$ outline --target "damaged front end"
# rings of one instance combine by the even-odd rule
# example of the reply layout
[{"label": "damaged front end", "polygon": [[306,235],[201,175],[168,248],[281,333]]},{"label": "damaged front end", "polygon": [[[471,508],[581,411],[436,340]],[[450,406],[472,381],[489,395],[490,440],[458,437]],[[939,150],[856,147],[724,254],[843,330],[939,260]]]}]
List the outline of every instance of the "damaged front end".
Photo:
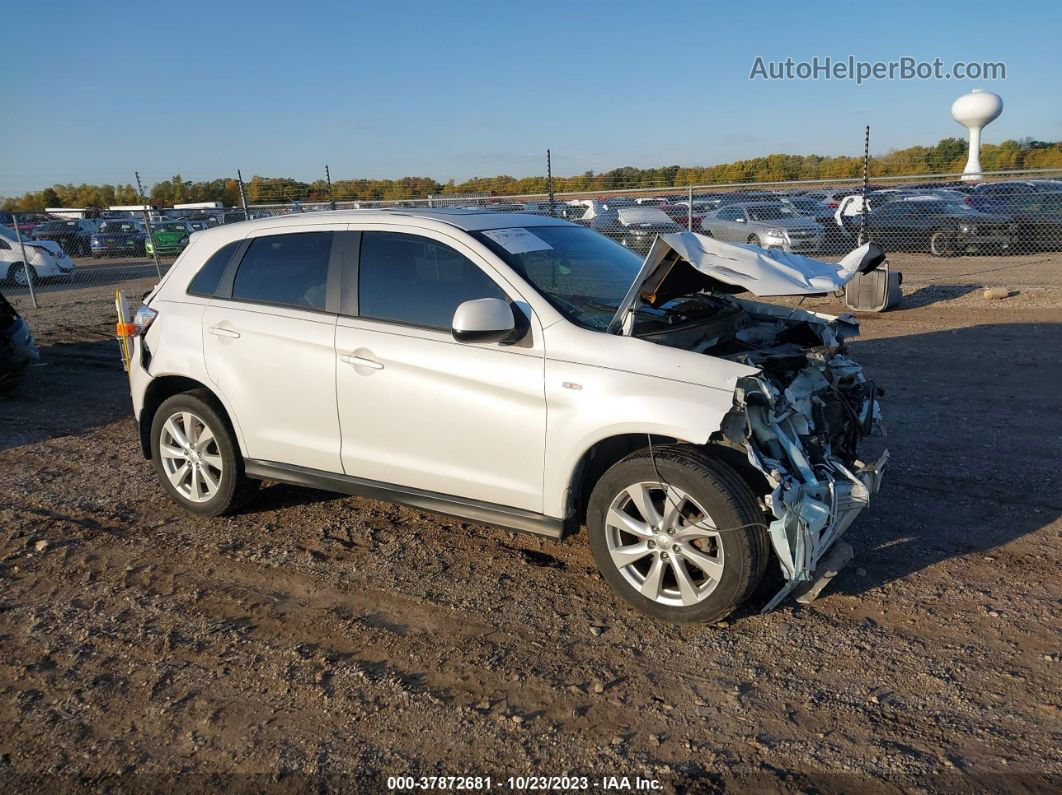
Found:
[{"label": "damaged front end", "polygon": [[795,591],[800,601],[811,601],[852,554],[847,545],[827,555],[878,489],[888,454],[885,450],[871,465],[859,459],[858,446],[863,437],[883,433],[877,399],[881,391],[865,377],[861,366],[846,354],[844,339],[859,332],[855,321],[848,316],[836,317],[730,298],[744,307],[745,325],[732,339],[729,351],[713,350],[713,354],[758,368],[760,373],[740,379],[736,387],[734,406],[723,422],[722,433],[728,443],[745,448],[750,463],[765,476],[770,489],[764,503],[774,518],[767,530],[787,583],[764,608],[765,613]]},{"label": "damaged front end", "polygon": [[714,440],[744,450],[752,466],[766,478],[765,509],[774,517],[767,530],[787,583],[764,608],[764,613],[795,592],[799,602],[811,601],[852,554],[850,546],[836,543],[878,490],[888,454],[885,450],[869,465],[859,457],[859,441],[870,435],[883,435],[877,398],[883,392],[864,376],[862,367],[847,355],[845,340],[858,334],[858,324],[850,314],[837,317],[785,306],[735,298],[746,291],[758,297],[820,295],[839,290],[859,273],[869,273],[885,261],[884,251],[875,242],[862,245],[835,263],[743,245],[732,245],[691,232],[659,236],[610,324],[610,330],[744,364],[757,370],[736,382],[734,403]]}]

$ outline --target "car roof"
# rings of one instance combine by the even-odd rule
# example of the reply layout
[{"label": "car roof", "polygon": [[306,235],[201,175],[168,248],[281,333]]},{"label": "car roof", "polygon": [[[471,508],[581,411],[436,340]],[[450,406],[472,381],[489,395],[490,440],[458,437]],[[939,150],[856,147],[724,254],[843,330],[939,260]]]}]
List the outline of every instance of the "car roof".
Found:
[{"label": "car roof", "polygon": [[280,232],[287,226],[309,226],[320,224],[352,223],[383,224],[393,223],[399,218],[428,223],[414,224],[439,229],[449,227],[469,232],[517,227],[546,226],[580,226],[565,220],[530,213],[510,212],[494,212],[469,208],[374,208],[294,213],[219,225],[192,232],[191,240],[207,242],[219,246],[243,237],[258,229],[272,229]]}]

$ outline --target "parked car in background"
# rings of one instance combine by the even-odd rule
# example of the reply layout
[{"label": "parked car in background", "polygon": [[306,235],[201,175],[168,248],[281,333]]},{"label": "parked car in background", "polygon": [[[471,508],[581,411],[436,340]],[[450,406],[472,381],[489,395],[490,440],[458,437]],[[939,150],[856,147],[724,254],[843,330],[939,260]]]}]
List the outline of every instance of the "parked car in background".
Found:
[{"label": "parked car in background", "polygon": [[980,213],[966,205],[939,199],[889,202],[868,213],[868,224],[871,238],[889,250],[927,251],[935,256],[945,257],[967,252],[1004,252],[1011,249],[1016,230],[1008,215]]},{"label": "parked car in background", "polygon": [[836,221],[834,211],[821,201],[802,195],[793,195],[782,199],[782,203],[791,207],[801,216],[812,219],[823,228],[823,239],[819,250],[824,253],[837,253],[852,249],[854,237],[847,228]]},{"label": "parked car in background", "polygon": [[0,395],[10,392],[20,384],[26,371],[33,362],[39,359],[39,353],[34,339],[28,325],[1,292],[0,295]]},{"label": "parked car in background", "polygon": [[597,214],[590,224],[590,228],[611,238],[626,247],[643,255],[647,253],[658,235],[681,231],[685,228],[674,221],[658,208],[649,206],[629,206],[611,210],[606,210]]},{"label": "parked car in background", "polygon": [[836,209],[843,198],[861,192],[861,188],[846,188],[844,189],[812,190],[803,194],[804,196],[815,199],[822,202],[832,209]]},{"label": "parked car in background", "polygon": [[1026,252],[1046,250],[1057,250],[1062,248],[1062,191],[1045,192],[1013,195],[1008,201],[1006,207],[1015,227],[1015,237],[1014,246],[1017,251]]},{"label": "parked car in background", "polygon": [[779,197],[768,191],[756,189],[751,189],[747,190],[740,190],[722,194],[717,197],[718,202],[718,206],[730,204],[742,204],[751,202],[772,201],[778,201]]},{"label": "parked car in background", "polygon": [[972,206],[977,210],[983,212],[1006,212],[1011,198],[1021,195],[1062,192],[1062,181],[1056,180],[1024,180],[977,184],[972,196]]},{"label": "parked car in background", "polygon": [[[0,226],[0,279],[19,287],[27,286],[30,275],[36,280],[67,277],[74,272],[75,265],[68,255],[53,241],[38,241],[22,239],[21,245],[14,231],[7,227]],[[27,262],[23,258],[23,248]]]},{"label": "parked car in background", "polygon": [[690,200],[682,200],[660,205],[659,209],[675,222],[684,228],[689,225],[695,231],[700,229],[700,224],[705,214],[718,208],[721,204],[721,200],[717,198],[694,198],[692,204],[692,220],[690,216]]},{"label": "parked car in background", "polygon": [[571,217],[569,219],[588,227],[598,214],[616,210],[622,207],[633,207],[638,206],[634,200],[626,197],[611,197],[604,199],[577,199],[568,201],[569,206],[575,208],[582,208],[582,213]]},{"label": "parked car in background", "polygon": [[[972,206],[974,201],[969,193],[951,188],[931,188],[927,189],[923,188],[916,191],[920,194],[933,196],[957,203]],[[910,188],[913,191],[917,189]]]},{"label": "parked car in background", "polygon": [[87,256],[90,252],[90,241],[97,228],[96,224],[92,220],[76,219],[67,220],[50,220],[35,226],[32,231],[32,238],[36,240],[50,240],[56,243],[70,256]]},{"label": "parked car in background", "polygon": [[146,253],[146,230],[141,224],[134,220],[128,219],[107,219],[100,224],[96,232],[90,237],[90,249],[92,257],[142,255]]},{"label": "parked car in background", "polygon": [[23,236],[27,238],[32,238],[33,229],[38,225],[48,221],[54,220],[52,217],[42,213],[14,213],[17,218],[17,224],[18,232]]},{"label": "parked car in background", "polygon": [[151,232],[145,239],[145,253],[165,256],[179,254],[187,245],[191,234],[195,231],[188,221],[165,221],[157,224],[153,224]]},{"label": "parked car in background", "polygon": [[778,201],[725,205],[705,216],[701,223],[701,230],[715,238],[728,242],[748,244],[798,253],[814,252],[820,250],[825,239],[823,227],[818,223],[797,213],[792,207]]}]

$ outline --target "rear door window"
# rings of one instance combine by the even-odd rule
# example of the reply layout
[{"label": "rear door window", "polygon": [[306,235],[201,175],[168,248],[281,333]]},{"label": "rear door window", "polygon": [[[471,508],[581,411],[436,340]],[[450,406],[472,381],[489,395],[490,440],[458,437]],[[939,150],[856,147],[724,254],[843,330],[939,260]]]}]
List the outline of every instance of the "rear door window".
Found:
[{"label": "rear door window", "polygon": [[253,238],[236,271],[232,289],[232,298],[242,300],[319,310],[325,310],[329,264],[333,238],[332,231],[272,235]]}]

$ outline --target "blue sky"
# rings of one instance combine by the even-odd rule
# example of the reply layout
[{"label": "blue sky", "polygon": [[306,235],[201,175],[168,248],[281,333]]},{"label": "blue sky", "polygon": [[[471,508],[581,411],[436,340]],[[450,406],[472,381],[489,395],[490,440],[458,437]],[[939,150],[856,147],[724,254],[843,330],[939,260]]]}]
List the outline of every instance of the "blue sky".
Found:
[{"label": "blue sky", "polygon": [[[0,196],[63,182],[128,182],[137,168],[149,183],[178,174],[195,180],[242,173],[317,179],[328,162],[334,179],[415,175],[441,179],[541,173],[544,148],[553,149],[555,173],[566,175],[627,165],[705,165],[772,153],[860,154],[863,124],[872,125],[872,151],[881,152],[964,133],[948,116],[951,100],[975,86],[1002,94],[1006,110],[985,132],[986,143],[1017,137],[1062,140],[1061,3],[886,2],[838,3],[578,2],[271,2],[9,2],[4,14],[7,73],[5,123],[0,134]],[[863,60],[1003,61],[1006,81],[749,81],[754,59],[848,58]]]}]

